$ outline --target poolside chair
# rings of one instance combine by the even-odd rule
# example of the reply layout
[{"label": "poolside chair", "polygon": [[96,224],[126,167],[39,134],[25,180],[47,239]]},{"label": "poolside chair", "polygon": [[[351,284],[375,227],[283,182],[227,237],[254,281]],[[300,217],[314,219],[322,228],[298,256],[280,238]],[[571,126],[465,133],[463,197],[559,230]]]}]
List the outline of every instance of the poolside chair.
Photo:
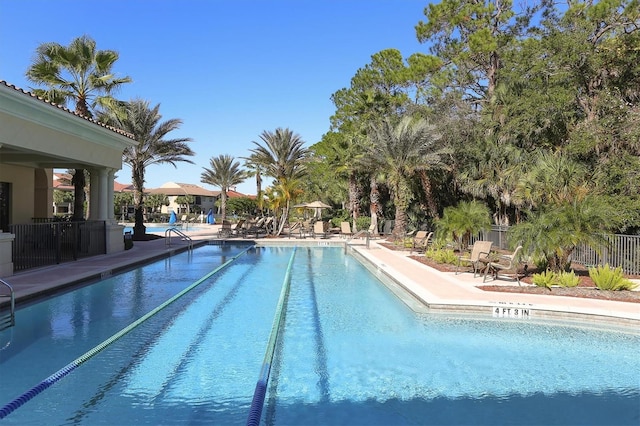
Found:
[{"label": "poolside chair", "polygon": [[268,217],[264,217],[259,220],[243,232],[243,237],[248,237],[246,236],[252,235],[256,238],[266,237],[265,236],[273,231],[274,224],[274,217],[270,216]]},{"label": "poolside chair", "polygon": [[228,236],[237,236],[241,235],[245,221],[245,219],[241,219],[236,223],[232,225],[231,224],[230,235]]},{"label": "poolside chair", "polygon": [[287,235],[289,239],[291,236],[296,234],[300,234],[302,226],[302,222],[301,221],[297,221],[293,223],[290,223],[282,229],[281,235]]},{"label": "poolside chair", "polygon": [[479,272],[481,272],[481,267],[489,263],[489,257],[491,249],[493,243],[490,241],[485,241],[479,240],[474,242],[471,252],[468,256],[459,256],[456,268],[455,274],[458,274],[460,266],[462,262],[469,263],[473,266],[474,279]]},{"label": "poolside chair", "polygon": [[349,222],[344,221],[346,222],[341,222],[340,227],[340,233],[342,237],[342,238],[346,238],[352,236],[353,234],[351,230],[351,227],[349,223]]},{"label": "poolside chair", "polygon": [[262,217],[259,219],[254,223],[250,223],[248,227],[244,229],[243,230],[242,234],[243,238],[246,238],[251,235],[255,235],[256,237],[257,238],[260,231],[263,230],[263,226],[265,222],[266,218]]},{"label": "poolside chair", "polygon": [[418,232],[413,239],[412,251],[420,252],[424,252],[427,248],[433,234],[433,232],[422,231],[418,231]]},{"label": "poolside chair", "polygon": [[221,238],[227,238],[231,236],[232,230],[232,226],[229,220],[223,220],[221,227],[218,231],[218,237]]},{"label": "poolside chair", "polygon": [[314,224],[313,233],[313,237],[316,238],[328,238],[327,226],[326,222],[322,221],[316,221]]},{"label": "poolside chair", "polygon": [[[518,246],[514,251],[514,252],[508,255],[500,255],[496,260],[488,262],[484,275],[483,282],[486,282],[487,277],[490,273],[495,281],[500,276],[502,276],[514,279],[521,285],[519,278],[519,273],[518,269],[520,262],[519,256],[523,246]],[[508,271],[512,271],[511,275]]]}]

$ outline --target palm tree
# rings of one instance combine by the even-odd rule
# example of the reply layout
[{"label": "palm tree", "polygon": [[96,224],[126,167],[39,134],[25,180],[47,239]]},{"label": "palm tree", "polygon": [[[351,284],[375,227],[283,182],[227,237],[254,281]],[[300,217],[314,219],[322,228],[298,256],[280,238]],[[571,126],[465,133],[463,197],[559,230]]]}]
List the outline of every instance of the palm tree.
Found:
[{"label": "palm tree", "polygon": [[413,197],[408,180],[420,170],[444,166],[443,156],[449,151],[437,147],[436,143],[440,137],[436,132],[434,126],[429,124],[423,118],[415,119],[410,116],[406,115],[397,120],[392,117],[383,119],[379,124],[372,126],[368,134],[371,143],[368,154],[379,163],[383,171],[387,176],[395,207],[395,224],[393,232],[394,237],[399,238],[404,236],[406,229],[409,204]]},{"label": "palm tree", "polygon": [[462,201],[458,205],[445,208],[443,213],[443,217],[436,221],[436,235],[440,238],[457,241],[459,248],[464,250],[469,244],[471,236],[490,229],[491,225],[491,217],[487,206],[477,201]]},{"label": "palm tree", "polygon": [[597,251],[608,244],[607,236],[610,229],[614,229],[620,225],[621,217],[616,210],[615,206],[602,197],[596,196],[589,196],[581,200],[547,207],[531,214],[526,221],[509,228],[509,240],[523,246],[523,250],[535,257],[544,259],[549,269],[558,272],[569,267],[571,255],[580,244],[585,244]]},{"label": "palm tree", "polygon": [[129,165],[132,171],[132,181],[134,188],[135,223],[133,239],[145,239],[146,228],[143,221],[145,168],[153,164],[172,164],[175,168],[177,162],[194,163],[186,157],[195,155],[187,143],[192,139],[184,138],[164,139],[168,133],[178,129],[183,122],[179,119],[171,119],[161,122],[162,117],[159,112],[160,104],[150,109],[149,102],[137,99],[132,101],[126,105],[124,118],[112,117],[117,127],[133,135],[137,142],[136,146],[125,149],[123,156],[123,162]]},{"label": "palm tree", "polygon": [[253,163],[252,161],[246,160],[245,165],[249,170],[247,173],[247,177],[251,177],[255,176],[256,186],[256,196],[257,206],[261,213],[263,209],[264,205],[264,200],[262,186],[262,168],[260,164]]},{"label": "palm tree", "polygon": [[517,218],[523,205],[521,199],[514,195],[519,180],[525,174],[529,159],[524,155],[524,151],[510,144],[502,144],[495,140],[488,140],[482,147],[479,157],[473,158],[465,169],[458,177],[462,190],[475,198],[483,199],[492,198],[498,206],[494,216],[496,225],[509,225],[508,208],[515,208]]},{"label": "palm tree", "polygon": [[352,225],[355,232],[356,223],[360,210],[360,201],[362,189],[358,181],[358,174],[363,168],[363,152],[365,151],[363,138],[360,133],[352,131],[347,132],[343,131],[339,132],[331,132],[324,135],[321,143],[316,145],[318,151],[330,165],[334,174],[341,177],[346,177],[348,184],[348,207],[352,220]]},{"label": "palm tree", "polygon": [[221,155],[210,159],[210,168],[203,167],[204,171],[201,175],[201,182],[212,185],[217,186],[221,188],[221,212],[222,220],[226,219],[226,214],[227,192],[229,188],[237,185],[243,182],[248,176],[247,172],[241,169],[239,162],[234,162],[234,157],[227,155]]},{"label": "palm tree", "polygon": [[[117,52],[110,50],[97,50],[95,41],[86,35],[72,40],[69,46],[63,46],[54,42],[41,44],[36,50],[36,56],[26,74],[28,80],[37,84],[44,85],[45,89],[31,89],[35,94],[65,107],[70,102],[75,103],[75,112],[90,119],[94,117],[94,112],[115,110],[120,103],[111,95],[124,84],[133,81],[128,77],[116,78],[112,72],[112,67],[119,57]],[[75,200],[73,220],[82,220],[84,216],[84,189],[86,182],[83,169],[76,169],[73,178]]]},{"label": "palm tree", "polygon": [[[259,136],[264,144],[253,141],[256,147],[250,150],[251,154],[247,160],[262,167],[264,174],[274,178],[276,182],[275,187],[279,185],[284,188],[288,188],[295,182],[306,175],[306,169],[305,162],[309,154],[309,150],[303,147],[304,142],[300,136],[288,129],[278,128],[273,132],[265,131]],[[288,210],[291,199],[287,198],[280,217],[277,235],[281,233],[288,219]],[[288,197],[293,192],[288,189],[284,197]]]}]

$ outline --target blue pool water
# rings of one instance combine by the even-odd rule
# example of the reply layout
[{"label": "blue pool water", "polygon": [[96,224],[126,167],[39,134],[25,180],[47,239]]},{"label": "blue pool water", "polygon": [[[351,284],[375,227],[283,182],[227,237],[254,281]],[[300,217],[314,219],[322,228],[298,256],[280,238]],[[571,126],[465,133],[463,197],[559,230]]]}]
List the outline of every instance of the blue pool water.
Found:
[{"label": "blue pool water", "polygon": [[[173,226],[146,226],[145,233],[165,233],[168,229],[176,227],[183,231],[202,231],[212,229],[214,229],[207,225],[196,224],[192,224],[188,224]],[[125,227],[123,231],[124,233],[129,232],[133,232],[133,227]]]},{"label": "blue pool water", "polygon": [[[638,424],[640,417],[640,338],[638,334],[492,318],[479,319],[415,313],[354,258],[339,248],[298,247],[291,272],[291,286],[262,416],[262,424]],[[105,424],[245,424],[260,371],[285,273],[293,248],[250,249],[227,267],[94,356],[2,420],[7,424]],[[204,246],[190,255],[185,253],[21,309],[15,330],[0,332],[0,392],[1,407],[216,268],[247,246]]]}]

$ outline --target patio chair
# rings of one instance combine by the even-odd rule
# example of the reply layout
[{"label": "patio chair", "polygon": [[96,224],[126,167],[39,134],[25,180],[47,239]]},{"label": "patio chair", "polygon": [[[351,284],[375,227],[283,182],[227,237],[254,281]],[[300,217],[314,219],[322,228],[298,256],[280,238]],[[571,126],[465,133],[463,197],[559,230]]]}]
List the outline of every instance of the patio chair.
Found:
[{"label": "patio chair", "polygon": [[328,238],[327,226],[326,222],[322,221],[317,221],[314,223],[313,232],[313,237],[316,238]]},{"label": "patio chair", "polygon": [[265,217],[262,217],[255,222],[251,224],[246,228],[242,229],[242,234],[243,238],[247,238],[251,235],[255,235],[256,238],[258,238],[260,233],[266,233],[264,226],[266,219]]},{"label": "patio chair", "polygon": [[485,241],[479,240],[474,242],[470,254],[467,256],[459,256],[456,268],[455,274],[458,274],[460,266],[462,262],[469,263],[473,266],[474,279],[479,272],[481,272],[481,267],[489,262],[489,257],[491,249],[493,243],[490,241]]},{"label": "patio chair", "polygon": [[232,226],[229,220],[223,220],[222,224],[219,230],[218,231],[218,237],[221,238],[227,238],[231,236],[232,232]]},{"label": "patio chair", "polygon": [[367,231],[370,239],[375,239],[380,237],[380,234],[377,229],[376,225],[372,223],[369,227]]},{"label": "patio chair", "polygon": [[[518,267],[520,263],[519,256],[523,246],[518,246],[510,255],[501,255],[494,261],[490,261],[486,266],[483,282],[486,282],[487,277],[490,273],[495,281],[500,276],[502,276],[515,279],[520,286]],[[514,271],[511,275],[508,271]]]},{"label": "patio chair", "polygon": [[349,222],[344,221],[346,222],[341,222],[340,233],[343,239],[353,235],[352,230],[351,232],[351,227],[349,223]]},{"label": "patio chair", "polygon": [[418,232],[413,239],[412,250],[410,251],[422,252],[426,251],[431,238],[433,236],[433,232],[422,231],[418,231]]},{"label": "patio chair", "polygon": [[237,236],[241,235],[245,221],[245,219],[241,219],[235,224],[231,225],[230,234],[230,236]]}]

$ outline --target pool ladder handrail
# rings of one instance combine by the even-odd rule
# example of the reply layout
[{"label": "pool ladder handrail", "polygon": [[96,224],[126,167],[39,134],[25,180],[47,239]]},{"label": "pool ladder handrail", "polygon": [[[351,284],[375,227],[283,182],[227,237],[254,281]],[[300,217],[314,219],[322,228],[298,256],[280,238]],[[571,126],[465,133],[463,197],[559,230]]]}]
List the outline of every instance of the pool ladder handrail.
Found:
[{"label": "pool ladder handrail", "polygon": [[364,235],[365,237],[365,245],[368,250],[370,247],[369,241],[370,239],[370,232],[367,230],[361,230],[357,232],[346,241],[347,245],[348,244],[354,239],[359,236]]},{"label": "pool ladder handrail", "polygon": [[167,245],[171,245],[171,234],[173,231],[176,235],[180,236],[181,240],[187,241],[189,250],[193,250],[193,240],[187,235],[181,231],[174,227],[170,228],[165,231],[165,244]]},{"label": "pool ladder handrail", "polygon": [[15,294],[13,289],[8,283],[1,279],[0,280],[0,288],[5,288],[9,290],[8,294],[0,293],[0,297],[4,298],[8,297],[10,300],[9,307],[9,311],[8,315],[4,315],[0,316],[0,330],[15,326]]}]

